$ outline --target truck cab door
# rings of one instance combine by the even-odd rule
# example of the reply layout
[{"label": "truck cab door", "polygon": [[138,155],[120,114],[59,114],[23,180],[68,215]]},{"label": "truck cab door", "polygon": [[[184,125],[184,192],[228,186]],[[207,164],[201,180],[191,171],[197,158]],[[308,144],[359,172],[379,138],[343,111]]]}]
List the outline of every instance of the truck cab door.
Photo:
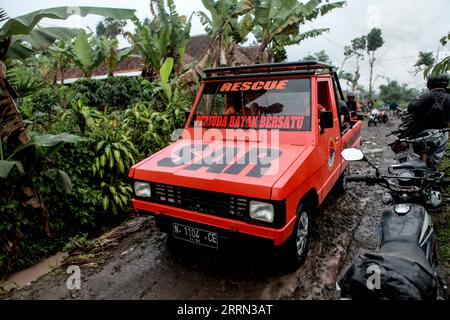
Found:
[{"label": "truck cab door", "polygon": [[340,154],[342,150],[339,115],[337,111],[336,99],[334,99],[334,90],[331,78],[321,78],[319,77],[317,81],[317,96],[316,98],[319,117],[321,110],[331,111],[333,114],[333,128],[320,129],[320,121],[318,129],[319,131],[318,145],[321,162],[322,186],[322,196],[325,197],[330,191],[339,178],[341,165],[340,158]]}]

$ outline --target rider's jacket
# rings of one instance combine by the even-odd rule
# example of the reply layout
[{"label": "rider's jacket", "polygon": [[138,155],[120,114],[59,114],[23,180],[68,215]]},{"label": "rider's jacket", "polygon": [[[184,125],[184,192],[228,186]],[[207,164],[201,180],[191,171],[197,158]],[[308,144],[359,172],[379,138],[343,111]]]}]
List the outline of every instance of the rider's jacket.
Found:
[{"label": "rider's jacket", "polygon": [[[450,119],[450,95],[443,89],[437,88],[439,89],[434,89],[417,97],[409,104],[408,109],[408,113],[414,114],[415,121],[415,125],[419,127],[415,129],[420,132],[421,131],[429,129],[441,129],[446,127],[447,123]],[[430,108],[436,103],[442,103],[443,109],[443,115],[444,119],[438,114],[429,112]]]}]

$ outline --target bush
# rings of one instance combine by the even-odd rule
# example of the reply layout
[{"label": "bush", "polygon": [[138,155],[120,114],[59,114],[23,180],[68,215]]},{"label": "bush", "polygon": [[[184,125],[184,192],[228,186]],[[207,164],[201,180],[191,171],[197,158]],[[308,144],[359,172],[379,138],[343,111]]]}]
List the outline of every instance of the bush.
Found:
[{"label": "bush", "polygon": [[103,110],[111,108],[120,109],[126,109],[127,106],[140,99],[141,94],[144,90],[145,82],[141,77],[111,77],[104,80],[84,79],[77,80],[71,87],[73,94],[73,99],[78,99],[82,97],[85,99],[86,104]]},{"label": "bush", "polygon": [[[189,110],[194,98],[191,92],[180,88],[173,91],[169,100],[160,81],[151,82],[140,77],[129,78],[117,77],[104,80],[82,79],[69,86],[47,88],[27,98],[20,108],[30,121],[29,130],[43,134],[69,133],[83,136],[85,140],[74,145],[62,144],[49,153],[45,153],[36,164],[29,162],[34,168],[24,180],[39,189],[43,202],[48,210],[48,224],[52,234],[52,239],[45,232],[43,215],[40,209],[23,205],[22,181],[0,180],[0,277],[36,262],[40,258],[63,248],[68,239],[72,238],[65,247],[69,251],[83,244],[88,237],[102,228],[122,221],[131,211],[131,187],[128,180],[130,166],[169,144],[171,132],[185,125],[185,112]],[[67,192],[48,179],[47,173],[53,169],[63,170],[71,179],[71,191]],[[45,113],[51,116],[38,116],[38,113]],[[73,238],[80,233],[84,235]]]}]

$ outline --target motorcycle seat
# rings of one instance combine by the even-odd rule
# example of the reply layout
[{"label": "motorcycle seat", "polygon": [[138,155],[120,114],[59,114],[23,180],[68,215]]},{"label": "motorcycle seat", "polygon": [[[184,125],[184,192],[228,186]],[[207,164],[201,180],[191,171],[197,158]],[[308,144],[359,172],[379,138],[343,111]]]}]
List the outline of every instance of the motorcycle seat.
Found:
[{"label": "motorcycle seat", "polygon": [[423,161],[419,159],[412,159],[400,164],[397,164],[393,165],[390,167],[394,170],[414,170],[421,169],[426,170],[427,168],[427,164]]},{"label": "motorcycle seat", "polygon": [[380,254],[383,255],[392,256],[401,259],[407,260],[415,263],[419,265],[430,273],[431,273],[432,275],[433,271],[428,261],[424,252],[417,243],[407,242],[396,242],[392,241],[384,244],[380,249]]}]

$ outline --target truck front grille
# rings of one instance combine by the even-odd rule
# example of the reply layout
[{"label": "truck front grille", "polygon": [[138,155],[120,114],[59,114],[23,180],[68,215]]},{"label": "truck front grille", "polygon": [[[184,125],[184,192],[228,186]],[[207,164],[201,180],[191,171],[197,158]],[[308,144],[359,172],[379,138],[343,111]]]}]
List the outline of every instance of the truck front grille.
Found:
[{"label": "truck front grille", "polygon": [[163,184],[156,183],[152,183],[152,201],[159,203],[176,207],[201,213],[242,220],[248,220],[248,213],[249,199],[245,197],[202,190]]}]

